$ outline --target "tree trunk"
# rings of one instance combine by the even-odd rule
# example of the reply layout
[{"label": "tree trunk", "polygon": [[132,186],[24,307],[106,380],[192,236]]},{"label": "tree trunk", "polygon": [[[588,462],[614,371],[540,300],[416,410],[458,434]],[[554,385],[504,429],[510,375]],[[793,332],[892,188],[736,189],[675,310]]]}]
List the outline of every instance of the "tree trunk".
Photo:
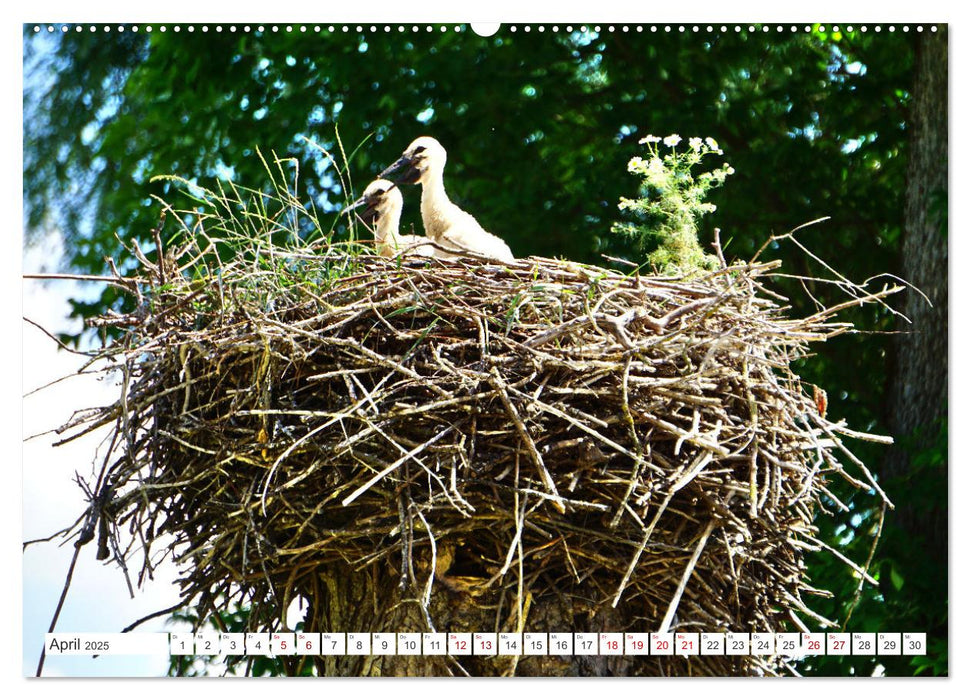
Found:
[{"label": "tree trunk", "polygon": [[947,462],[934,466],[931,473],[918,472],[921,463],[914,460],[917,453],[933,444],[940,434],[940,422],[947,414],[948,292],[947,188],[948,180],[948,45],[946,28],[942,25],[936,33],[925,30],[917,40],[914,89],[911,108],[909,156],[902,252],[901,276],[928,297],[908,291],[902,312],[912,323],[901,325],[895,344],[896,366],[890,404],[890,423],[897,444],[888,456],[885,475],[898,483],[896,522],[915,543],[922,542],[931,563],[947,567],[947,525],[946,498],[935,499],[937,503],[926,503],[915,497],[919,487],[932,483],[947,484]]}]

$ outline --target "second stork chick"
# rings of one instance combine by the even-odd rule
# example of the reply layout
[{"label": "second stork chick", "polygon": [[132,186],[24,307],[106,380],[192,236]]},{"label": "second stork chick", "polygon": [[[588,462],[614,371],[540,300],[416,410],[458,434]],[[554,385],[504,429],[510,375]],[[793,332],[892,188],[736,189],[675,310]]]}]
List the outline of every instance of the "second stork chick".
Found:
[{"label": "second stork chick", "polygon": [[445,190],[443,176],[447,155],[444,148],[435,138],[424,136],[412,142],[397,161],[383,171],[379,177],[385,177],[394,172],[403,171],[395,180],[398,184],[422,184],[421,213],[426,236],[451,253],[436,252],[438,258],[459,258],[463,251],[504,261],[511,261],[515,259],[508,245],[500,238],[488,232],[470,215],[450,201]]},{"label": "second stork chick", "polygon": [[347,207],[342,213],[347,213],[362,206],[366,207],[359,217],[373,230],[377,253],[384,257],[393,257],[401,253],[431,257],[435,255],[434,247],[428,244],[424,237],[399,234],[400,219],[403,207],[403,199],[400,191],[392,182],[382,179],[376,179],[368,185],[359,199]]}]

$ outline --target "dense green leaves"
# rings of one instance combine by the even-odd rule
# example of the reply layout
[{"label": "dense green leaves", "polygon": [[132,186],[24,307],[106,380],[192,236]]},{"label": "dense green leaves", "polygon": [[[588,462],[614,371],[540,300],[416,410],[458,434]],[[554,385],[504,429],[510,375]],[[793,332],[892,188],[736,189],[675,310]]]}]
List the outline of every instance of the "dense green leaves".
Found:
[{"label": "dense green leaves", "polygon": [[[826,237],[842,251],[886,244],[886,224],[898,220],[899,204],[891,195],[901,175],[902,125],[909,51],[903,38],[834,43],[817,36],[632,34],[588,33],[501,34],[491,39],[450,31],[397,35],[170,33],[26,37],[27,62],[39,64],[28,80],[25,181],[30,225],[56,223],[72,236],[76,265],[97,268],[102,253],[115,252],[112,232],[145,237],[155,220],[149,194],[167,194],[165,185],[148,183],[150,175],[175,174],[202,180],[229,171],[237,182],[252,184],[262,177],[254,149],[300,158],[303,190],[327,211],[346,199],[327,160],[297,137],[307,136],[341,159],[334,128],[339,124],[345,152],[374,135],[350,160],[352,181],[357,191],[419,133],[432,133],[450,150],[449,185],[455,197],[506,238],[518,254],[541,253],[596,261],[599,249],[624,250],[609,233],[620,195],[631,190],[624,165],[642,150],[636,142],[647,133],[701,134],[715,136],[740,174],[731,188],[719,194],[717,225],[733,237],[742,256],[769,236],[823,215],[833,216],[838,228]],[[881,67],[853,68],[872,53]],[[884,77],[886,58],[893,57],[891,77]],[[415,206],[409,206],[409,221],[417,221]],[[49,91],[32,89],[53,80]]]}]

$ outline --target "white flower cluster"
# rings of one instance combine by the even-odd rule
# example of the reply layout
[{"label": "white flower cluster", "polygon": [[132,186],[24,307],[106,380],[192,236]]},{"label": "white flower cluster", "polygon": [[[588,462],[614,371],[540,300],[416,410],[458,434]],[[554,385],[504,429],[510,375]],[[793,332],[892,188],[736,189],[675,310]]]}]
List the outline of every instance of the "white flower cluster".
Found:
[{"label": "white flower cluster", "polygon": [[[723,154],[716,140],[710,137],[703,138],[697,137],[691,137],[688,141],[690,149],[696,152],[704,150],[718,154]],[[647,135],[639,140],[639,144],[651,144],[662,143],[666,146],[673,148],[683,141],[682,137],[677,134],[672,134],[664,138],[653,135]]]},{"label": "white flower cluster", "polygon": [[686,140],[676,133],[661,137],[649,134],[639,140],[647,152],[644,156],[634,156],[628,163],[628,171],[640,177],[641,183],[637,198],[621,198],[619,208],[633,215],[634,221],[616,222],[611,230],[637,239],[639,245],[649,250],[648,261],[660,269],[676,269],[689,268],[714,269],[718,262],[713,256],[705,254],[698,241],[700,217],[716,210],[715,205],[705,200],[709,191],[724,184],[726,177],[736,172],[725,162],[721,168],[705,170],[698,166],[711,154],[722,154],[719,144],[711,137],[689,137],[685,148],[676,148]]},{"label": "white flower cluster", "polygon": [[651,144],[658,143],[663,141],[664,145],[674,148],[682,139],[678,134],[673,134],[663,138],[652,135],[648,135],[639,140],[639,144]]}]

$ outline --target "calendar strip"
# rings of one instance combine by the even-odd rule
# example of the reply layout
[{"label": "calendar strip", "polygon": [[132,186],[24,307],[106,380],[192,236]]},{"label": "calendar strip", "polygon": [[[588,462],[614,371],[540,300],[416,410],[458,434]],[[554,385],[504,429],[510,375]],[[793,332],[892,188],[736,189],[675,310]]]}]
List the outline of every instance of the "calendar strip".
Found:
[{"label": "calendar strip", "polygon": [[927,650],[926,633],[704,633],[609,633],[532,632],[430,633],[313,633],[297,632],[261,633],[174,632],[166,633],[71,634],[51,633],[46,635],[45,643],[48,655],[167,655],[190,656],[284,656],[295,655],[481,656],[580,655],[619,656],[688,656],[777,655],[794,658],[847,655],[872,656],[923,656]]}]

